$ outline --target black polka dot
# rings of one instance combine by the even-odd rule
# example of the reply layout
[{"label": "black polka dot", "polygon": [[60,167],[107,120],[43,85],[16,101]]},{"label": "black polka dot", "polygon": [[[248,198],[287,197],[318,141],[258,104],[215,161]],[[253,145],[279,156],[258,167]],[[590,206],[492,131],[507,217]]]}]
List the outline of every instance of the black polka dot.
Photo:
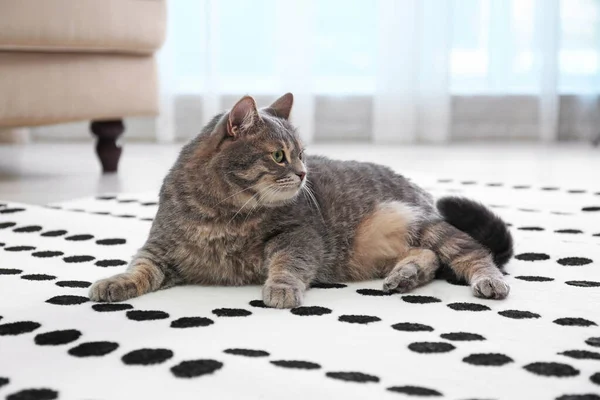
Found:
[{"label": "black polka dot", "polygon": [[7,268],[0,268],[0,275],[17,275],[23,272],[19,269]]},{"label": "black polka dot", "polygon": [[362,315],[341,315],[338,319],[339,321],[344,322],[352,323],[365,324],[381,321],[382,320],[378,317],[374,316]]},{"label": "black polka dot", "polygon": [[127,265],[127,261],[116,259],[105,259],[103,260],[98,260],[95,264],[96,266],[103,267],[113,267]]},{"label": "black polka dot", "polygon": [[502,183],[492,182],[493,183],[488,183],[487,186],[492,187],[500,187],[504,185]]},{"label": "black polka dot", "polygon": [[174,354],[171,350],[159,348],[160,349],[151,349],[145,348],[143,349],[135,350],[130,352],[126,354],[121,358],[124,364],[129,365],[149,365],[160,364],[172,358]]},{"label": "black polka dot", "polygon": [[599,360],[600,360],[600,353],[586,350],[570,350],[559,353],[558,354],[562,355],[576,359]]},{"label": "black polka dot", "polygon": [[161,311],[151,310],[133,310],[126,313],[127,318],[131,320],[140,321],[157,320],[169,318],[169,314],[165,312]]},{"label": "black polka dot", "polygon": [[178,364],[171,368],[173,375],[180,378],[191,378],[213,373],[223,367],[223,363],[215,360],[207,359],[202,359],[198,360],[184,361]]},{"label": "black polka dot", "polygon": [[452,179],[438,179],[437,182],[442,183],[448,183],[452,182]]},{"label": "black polka dot", "polygon": [[461,302],[457,302],[459,303],[453,303],[447,304],[448,307],[454,310],[459,311],[477,311],[475,312],[483,311],[487,311],[491,310],[489,307],[481,304],[473,303]]},{"label": "black polka dot", "polygon": [[332,310],[324,307],[316,306],[300,306],[302,307],[297,307],[290,310],[292,314],[302,316],[318,316],[332,313]]},{"label": "black polka dot", "polygon": [[22,274],[21,279],[36,281],[44,281],[56,279],[56,276],[43,274],[29,274],[27,275],[23,275]]},{"label": "black polka dot", "polygon": [[400,393],[412,396],[419,396],[423,397],[428,396],[442,396],[442,393],[432,389],[416,386],[394,386],[386,389],[392,392]]},{"label": "black polka dot", "polygon": [[114,215],[115,217],[124,218],[134,218],[137,216],[130,214],[123,214],[121,215]]},{"label": "black polka dot", "polygon": [[41,324],[31,321],[20,321],[18,322],[8,323],[4,324],[0,324],[0,336],[9,336],[18,335],[31,332],[39,328]]},{"label": "black polka dot", "polygon": [[390,296],[394,294],[393,292],[386,292],[381,290],[373,289],[358,289],[356,292],[362,295],[369,296]]},{"label": "black polka dot", "polygon": [[38,388],[34,389],[27,389],[11,394],[6,397],[6,400],[53,400],[58,398],[58,393],[57,391],[45,388]]},{"label": "black polka dot", "polygon": [[111,200],[116,199],[116,196],[104,195],[102,196],[97,196],[96,199],[99,200]]},{"label": "black polka dot", "polygon": [[568,377],[575,376],[579,375],[580,371],[567,364],[552,362],[536,362],[525,365],[523,368],[528,371],[538,375],[547,376],[564,377]]},{"label": "black polka dot", "polygon": [[56,285],[60,287],[79,288],[86,288],[90,286],[91,286],[91,282],[83,281],[60,281],[55,283],[57,284]]},{"label": "black polka dot", "polygon": [[591,206],[587,207],[584,207],[583,206],[582,211],[587,212],[595,212],[600,211],[600,206]]},{"label": "black polka dot", "polygon": [[526,231],[544,231],[545,229],[541,227],[531,226],[526,226],[524,227],[520,227],[516,228],[519,230]]},{"label": "black polka dot", "polygon": [[4,208],[0,210],[0,214],[10,214],[25,211],[25,209],[23,208]]},{"label": "black polka dot", "polygon": [[0,223],[0,229],[4,229],[12,227],[16,225],[16,223],[14,222],[2,222],[4,223]]},{"label": "black polka dot", "polygon": [[567,191],[568,193],[573,194],[582,194],[587,192],[586,190],[580,189],[571,189]]},{"label": "black polka dot", "polygon": [[12,247],[8,247],[4,248],[5,251],[16,252],[24,251],[28,251],[35,250],[36,248],[32,246],[10,246]]},{"label": "black polka dot", "polygon": [[461,332],[452,332],[450,333],[445,333],[440,335],[443,339],[455,341],[481,341],[486,339],[481,335],[473,333]]},{"label": "black polka dot", "polygon": [[72,256],[64,257],[63,260],[67,263],[79,263],[92,261],[96,258],[92,256],[82,255],[78,255],[76,256]]},{"label": "black polka dot", "polygon": [[515,319],[534,319],[542,317],[539,314],[527,311],[513,310],[504,310],[506,311],[501,311],[497,313],[500,315],[508,318]]},{"label": "black polka dot", "polygon": [[120,238],[111,238],[107,239],[101,239],[96,241],[96,244],[101,245],[119,245],[124,244],[126,243],[126,239]]},{"label": "black polka dot", "polygon": [[55,230],[51,231],[48,231],[41,234],[41,236],[48,237],[56,237],[61,236],[66,234],[68,232],[65,230]]},{"label": "black polka dot", "polygon": [[547,277],[541,276],[516,276],[515,279],[517,279],[530,282],[549,282],[554,280],[554,278]]},{"label": "black polka dot", "polygon": [[116,201],[118,201],[118,203],[133,203],[138,201],[134,199],[120,199]]},{"label": "black polka dot", "polygon": [[64,253],[60,251],[39,251],[31,254],[32,256],[40,258],[48,258],[60,256],[64,255]]},{"label": "black polka dot", "polygon": [[585,327],[590,326],[594,326],[598,325],[594,322],[583,318],[572,317],[569,317],[565,318],[560,318],[553,321],[555,323],[559,325],[568,326],[581,326]]},{"label": "black polka dot", "polygon": [[68,350],[69,354],[76,357],[90,357],[103,356],[110,353],[114,351],[118,348],[118,344],[114,342],[104,341],[98,341],[96,342],[87,342],[79,344],[79,345]]},{"label": "black polka dot", "polygon": [[128,310],[133,309],[133,306],[129,304],[123,303],[102,303],[98,304],[93,304],[92,309],[98,312],[114,312]]},{"label": "black polka dot", "polygon": [[556,215],[573,215],[573,214],[569,212],[556,211],[552,211],[549,213]]},{"label": "black polka dot", "polygon": [[597,372],[590,376],[590,381],[598,385],[600,385],[600,372]]},{"label": "black polka dot", "polygon": [[250,305],[254,307],[261,308],[270,308],[261,300],[253,300],[249,302]]},{"label": "black polka dot", "polygon": [[149,222],[153,221],[153,218],[140,218],[141,221],[151,221]]},{"label": "black polka dot", "polygon": [[564,266],[581,266],[589,264],[593,262],[591,259],[583,257],[567,257],[556,260],[558,263]]},{"label": "black polka dot", "polygon": [[583,232],[583,231],[576,229],[558,229],[560,230],[555,230],[555,233],[570,234],[582,234]]},{"label": "black polka dot", "polygon": [[13,230],[14,232],[19,233],[26,233],[37,232],[42,230],[42,227],[37,225],[33,225],[31,226],[26,226],[17,228]]},{"label": "black polka dot", "polygon": [[228,354],[235,355],[250,357],[266,357],[270,355],[268,352],[261,350],[246,349],[236,348],[230,348],[223,351]]},{"label": "black polka dot", "polygon": [[81,296],[71,295],[61,295],[59,296],[55,296],[45,301],[48,303],[58,305],[75,305],[82,304],[89,301],[89,298]]},{"label": "black polka dot", "polygon": [[540,211],[536,209],[526,208],[518,208],[519,211],[526,212],[538,212]]},{"label": "black polka dot", "polygon": [[211,325],[215,322],[209,318],[201,317],[184,317],[176,320],[172,321],[170,326],[173,328],[184,328],[203,327]]},{"label": "black polka dot", "polygon": [[9,379],[4,377],[0,377],[0,389],[3,386],[7,385],[10,381]]},{"label": "black polka dot", "polygon": [[460,184],[467,185],[474,185],[478,182],[474,181],[463,181],[459,183],[462,183]]},{"label": "black polka dot", "polygon": [[585,343],[591,346],[596,347],[600,347],[600,337],[591,337],[585,341]]},{"label": "black polka dot", "polygon": [[463,357],[463,362],[474,365],[481,366],[501,366],[510,363],[514,361],[513,359],[503,354],[495,353],[479,353],[477,354],[472,354],[464,358]]},{"label": "black polka dot", "polygon": [[409,303],[422,304],[432,303],[436,303],[441,302],[441,300],[435,297],[430,296],[414,295],[405,295],[407,296],[402,296],[402,300]]},{"label": "black polka dot", "polygon": [[391,326],[394,329],[400,331],[414,332],[425,331],[434,331],[433,327],[426,325],[418,323],[414,323],[405,322],[401,323],[397,323]]},{"label": "black polka dot", "polygon": [[594,281],[566,281],[565,283],[568,285],[572,286],[581,287],[600,287],[600,282]]},{"label": "black polka dot", "polygon": [[353,382],[366,383],[372,382],[376,383],[380,380],[378,377],[358,372],[327,372],[325,376],[335,379]]},{"label": "black polka dot", "polygon": [[558,400],[600,400],[600,395],[589,393],[587,394],[573,394],[563,395],[555,399]]},{"label": "black polka dot", "polygon": [[513,188],[516,189],[528,189],[532,187],[529,185],[514,185]]},{"label": "black polka dot", "polygon": [[541,261],[550,259],[550,256],[546,254],[542,253],[523,253],[515,256],[514,258],[518,260],[527,261]]},{"label": "black polka dot", "polygon": [[212,313],[220,317],[244,317],[248,316],[252,314],[250,311],[244,309],[234,308],[220,308],[212,310]]},{"label": "black polka dot", "polygon": [[319,364],[311,362],[294,360],[275,360],[269,362],[272,364],[281,367],[285,368],[296,369],[304,369],[308,370],[319,369],[322,367]]},{"label": "black polka dot", "polygon": [[456,347],[450,343],[442,342],[415,342],[408,345],[408,348],[412,351],[419,353],[442,353],[449,352],[455,349]]},{"label": "black polka dot", "polygon": [[89,234],[77,234],[79,235],[74,235],[66,237],[65,240],[70,241],[86,241],[92,239],[93,239],[94,236]]},{"label": "black polka dot", "polygon": [[347,287],[347,285],[339,283],[327,283],[313,282],[310,286],[311,288],[328,289],[332,289],[343,288]]},{"label": "black polka dot", "polygon": [[61,345],[65,344],[70,343],[77,340],[81,336],[81,332],[72,328],[67,330],[60,330],[43,333],[35,336],[34,340],[37,345]]},{"label": "black polka dot", "polygon": [[144,206],[154,206],[158,205],[158,202],[142,202],[141,205]]},{"label": "black polka dot", "polygon": [[90,213],[93,213],[91,214],[102,215],[110,215],[110,212],[106,211],[95,211]]}]

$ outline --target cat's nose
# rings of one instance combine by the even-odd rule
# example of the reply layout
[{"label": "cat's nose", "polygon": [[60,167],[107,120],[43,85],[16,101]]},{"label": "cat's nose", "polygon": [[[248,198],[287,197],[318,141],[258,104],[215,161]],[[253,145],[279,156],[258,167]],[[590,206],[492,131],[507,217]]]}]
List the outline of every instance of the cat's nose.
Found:
[{"label": "cat's nose", "polygon": [[302,171],[300,172],[296,172],[296,174],[300,179],[301,183],[303,181],[306,175],[306,172]]}]

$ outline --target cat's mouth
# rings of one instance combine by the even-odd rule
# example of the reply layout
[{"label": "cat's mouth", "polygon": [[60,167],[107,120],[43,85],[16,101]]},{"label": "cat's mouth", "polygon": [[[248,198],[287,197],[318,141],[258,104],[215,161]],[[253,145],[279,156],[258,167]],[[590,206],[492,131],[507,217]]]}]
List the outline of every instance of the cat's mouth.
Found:
[{"label": "cat's mouth", "polygon": [[272,203],[279,203],[287,201],[292,199],[297,196],[304,185],[304,181],[298,179],[288,178],[284,178],[276,180],[271,194],[266,197],[267,202]]}]

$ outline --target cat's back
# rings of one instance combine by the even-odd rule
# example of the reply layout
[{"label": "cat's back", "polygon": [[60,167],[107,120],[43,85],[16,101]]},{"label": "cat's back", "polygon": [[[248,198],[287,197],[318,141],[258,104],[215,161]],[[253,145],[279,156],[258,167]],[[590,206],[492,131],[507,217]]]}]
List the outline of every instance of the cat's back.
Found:
[{"label": "cat's back", "polygon": [[422,208],[432,208],[433,200],[430,194],[403,176],[395,172],[389,167],[374,163],[367,162],[335,160],[320,156],[311,156],[307,158],[309,185],[325,204],[343,203],[349,205],[353,204],[357,207],[366,211],[379,203],[393,201],[401,201]]}]

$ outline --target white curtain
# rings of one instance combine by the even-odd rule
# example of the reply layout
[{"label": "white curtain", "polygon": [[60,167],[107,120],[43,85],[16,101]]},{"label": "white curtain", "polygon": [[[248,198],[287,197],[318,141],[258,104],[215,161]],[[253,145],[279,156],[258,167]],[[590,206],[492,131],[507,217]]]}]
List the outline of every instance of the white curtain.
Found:
[{"label": "white curtain", "polygon": [[295,94],[295,106],[292,116],[306,142],[325,140],[359,140],[380,143],[434,142],[492,139],[530,139],[549,142],[561,139],[588,139],[600,132],[600,0],[170,0],[168,38],[159,56],[161,80],[162,109],[156,139],[167,142],[192,136],[215,114],[232,106],[237,97],[250,93],[263,105],[289,90]]}]

